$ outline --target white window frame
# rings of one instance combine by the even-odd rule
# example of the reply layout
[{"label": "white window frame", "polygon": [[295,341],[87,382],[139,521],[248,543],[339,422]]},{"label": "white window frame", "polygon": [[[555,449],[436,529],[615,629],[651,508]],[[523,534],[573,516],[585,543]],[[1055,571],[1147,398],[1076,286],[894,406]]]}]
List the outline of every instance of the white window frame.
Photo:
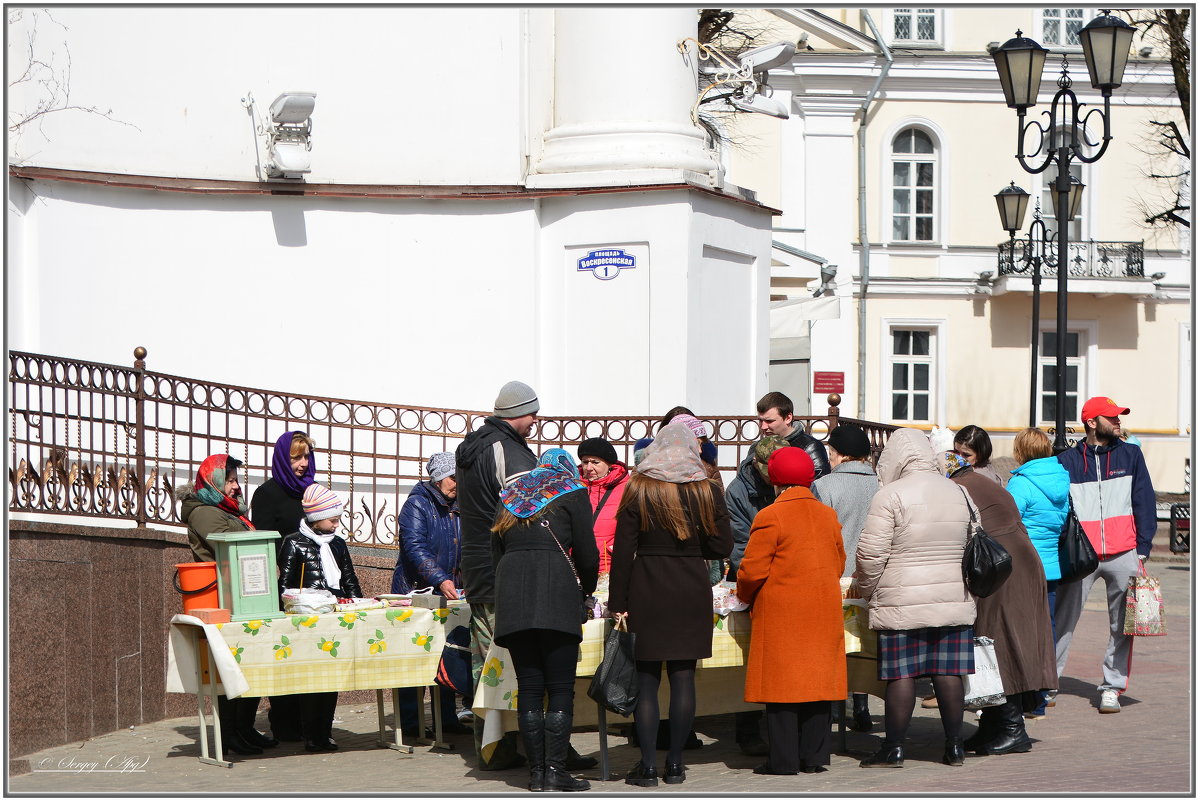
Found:
[{"label": "white window frame", "polygon": [[[886,242],[906,245],[939,246],[942,240],[942,231],[947,229],[943,211],[949,207],[945,203],[944,196],[946,184],[944,175],[948,157],[942,132],[926,120],[908,119],[896,125],[889,131],[883,142],[887,189],[883,197],[883,222]],[[932,162],[934,166],[933,186],[932,240],[908,239],[902,240],[894,238],[894,214],[893,207],[894,189],[894,162],[904,160],[915,164],[925,159],[916,158],[917,154],[901,154],[912,158],[905,159],[894,151],[895,141],[898,135],[910,128],[917,128],[930,137],[933,144]],[[913,228],[910,233],[914,236],[914,205],[912,205]]]},{"label": "white window frame", "polygon": [[[946,387],[947,367],[946,362],[947,346],[945,333],[947,322],[944,318],[883,318],[881,322],[879,346],[882,391],[878,419],[887,420],[894,424],[921,425],[946,425]],[[912,420],[896,421],[891,418],[892,403],[892,335],[894,330],[926,330],[931,333],[930,356],[932,363],[930,371],[930,388],[929,419],[925,421]]]},{"label": "white window frame", "polygon": [[[1044,28],[1045,12],[1054,7],[1043,7],[1035,9],[1035,25],[1030,29],[1037,32],[1031,38],[1039,42],[1044,46],[1058,51],[1077,52],[1082,52],[1081,44],[1067,44],[1063,41],[1049,41],[1044,34]],[[1080,28],[1099,15],[1094,9],[1083,7],[1056,7],[1061,12],[1060,21],[1060,35],[1064,37],[1066,18],[1065,13],[1067,8],[1080,9],[1082,13]],[[1048,59],[1045,66],[1049,66],[1050,61]]]},{"label": "white window frame", "polygon": [[[945,32],[945,8],[933,8],[934,38],[929,40],[911,39],[899,39],[895,37],[895,22],[896,14],[894,8],[889,8],[883,15],[887,42],[892,46],[907,49],[944,49],[946,39]],[[918,7],[912,6],[912,23],[911,30],[915,34],[917,21],[915,9]]]},{"label": "white window frame", "polygon": [[[1080,356],[1075,359],[1079,366],[1078,407],[1075,412],[1081,411],[1081,407],[1085,400],[1099,394],[1097,388],[1099,384],[1098,371],[1099,362],[1098,335],[1098,325],[1096,321],[1067,320],[1066,333],[1080,333]],[[1038,347],[1038,365],[1036,373],[1037,389],[1036,395],[1037,399],[1036,412],[1039,426],[1056,425],[1056,420],[1045,420],[1041,418],[1043,389],[1042,372],[1042,365],[1055,363],[1046,354],[1043,347]],[[1042,319],[1038,328],[1038,337],[1047,332],[1056,333],[1057,327],[1056,320],[1046,320]],[[1075,414],[1075,419],[1066,418],[1066,426],[1082,432],[1081,423]],[[1068,357],[1067,364],[1072,361]]]}]

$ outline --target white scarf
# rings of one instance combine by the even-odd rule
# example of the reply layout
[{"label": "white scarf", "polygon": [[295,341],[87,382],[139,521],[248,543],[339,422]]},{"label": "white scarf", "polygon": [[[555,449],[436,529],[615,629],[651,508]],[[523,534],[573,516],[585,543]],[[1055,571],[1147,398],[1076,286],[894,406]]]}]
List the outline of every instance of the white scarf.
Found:
[{"label": "white scarf", "polygon": [[327,589],[341,588],[341,571],[333,554],[330,544],[337,535],[335,531],[328,534],[322,534],[315,531],[310,527],[307,520],[300,520],[300,533],[310,538],[320,546],[320,553],[321,565]]}]

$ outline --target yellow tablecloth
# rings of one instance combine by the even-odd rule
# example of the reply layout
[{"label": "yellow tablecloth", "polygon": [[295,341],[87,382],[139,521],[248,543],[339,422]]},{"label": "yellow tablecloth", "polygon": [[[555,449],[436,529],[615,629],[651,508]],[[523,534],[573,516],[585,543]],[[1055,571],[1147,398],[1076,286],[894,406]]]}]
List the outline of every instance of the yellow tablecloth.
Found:
[{"label": "yellow tablecloth", "polygon": [[[709,715],[763,708],[744,701],[744,670],[750,643],[751,622],[749,612],[731,612],[726,618],[713,614],[712,656],[699,662],[696,675],[697,715]],[[507,650],[493,643],[488,653],[474,699],[474,712],[484,719],[483,747],[485,756],[506,731],[516,730],[517,679]],[[882,696],[884,684],[877,680],[877,633],[869,629],[865,602],[855,599],[843,600],[843,613],[846,636],[847,669],[850,691]],[[584,625],[577,673],[574,722],[576,726],[593,725],[598,719],[595,703],[577,703],[584,698],[593,674],[602,661],[604,642],[608,629],[606,620],[591,620]],[[669,691],[668,682],[662,680],[660,707],[665,710]]]},{"label": "yellow tablecloth", "polygon": [[433,683],[448,630],[469,623],[469,608],[464,604],[442,609],[391,607],[367,611],[316,615],[287,615],[271,619],[205,625],[192,616],[178,615],[171,620],[167,690],[171,692],[199,692],[196,682],[198,653],[197,641],[180,627],[199,626],[216,659],[219,682],[230,697],[426,686]]}]

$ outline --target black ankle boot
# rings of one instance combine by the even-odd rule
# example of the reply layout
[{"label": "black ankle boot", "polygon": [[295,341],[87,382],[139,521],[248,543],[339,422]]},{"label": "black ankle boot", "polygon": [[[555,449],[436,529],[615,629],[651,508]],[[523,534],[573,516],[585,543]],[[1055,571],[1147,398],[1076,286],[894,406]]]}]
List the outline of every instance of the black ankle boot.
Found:
[{"label": "black ankle boot", "polygon": [[530,769],[529,790],[533,792],[544,792],[545,764],[545,723],[544,710],[539,709],[530,711],[523,711],[518,714],[518,723]]},{"label": "black ankle boot", "polygon": [[999,734],[999,716],[997,707],[987,707],[983,709],[978,722],[978,729],[974,734],[964,740],[963,745],[966,750],[981,753],[982,748]]},{"label": "black ankle boot", "polygon": [[237,726],[237,717],[238,711],[234,702],[222,695],[217,697],[218,715],[218,723],[221,735],[222,753],[232,752],[241,755],[255,755],[263,753],[263,749],[246,741],[239,732]]},{"label": "black ankle boot", "polygon": [[684,782],[686,778],[686,773],[685,769],[681,763],[672,763],[668,761],[665,765],[665,771],[663,781],[667,784],[680,784]]},{"label": "black ankle boot", "polygon": [[625,779],[625,783],[632,785],[646,787],[658,786],[658,776],[654,765],[647,765],[640,760],[635,767],[628,773]]},{"label": "black ankle boot", "polygon": [[587,770],[598,766],[598,759],[591,757],[585,757],[578,753],[572,745],[568,745],[568,751],[566,763],[566,767],[568,771]]},{"label": "black ankle boot", "polygon": [[867,768],[899,768],[903,767],[904,758],[901,744],[884,740],[876,753],[860,762],[860,767]]},{"label": "black ankle boot", "polygon": [[852,724],[849,726],[852,730],[862,732],[868,732],[872,730],[873,724],[868,707],[868,695],[855,693],[852,697],[853,703],[853,717]]},{"label": "black ankle boot", "polygon": [[573,714],[565,711],[549,711],[544,714],[544,739],[545,767],[544,790],[548,792],[571,792],[590,790],[590,782],[573,778],[567,770],[566,765]]},{"label": "black ankle boot", "polygon": [[999,719],[997,735],[981,747],[977,752],[988,755],[1000,755],[1010,753],[1022,753],[1031,750],[1032,742],[1026,731],[1021,707],[1017,701],[1010,697],[1003,705],[996,708]]},{"label": "black ankle boot", "polygon": [[942,762],[947,765],[952,766],[963,766],[965,758],[965,750],[963,746],[963,742],[960,737],[946,738],[944,752]]}]

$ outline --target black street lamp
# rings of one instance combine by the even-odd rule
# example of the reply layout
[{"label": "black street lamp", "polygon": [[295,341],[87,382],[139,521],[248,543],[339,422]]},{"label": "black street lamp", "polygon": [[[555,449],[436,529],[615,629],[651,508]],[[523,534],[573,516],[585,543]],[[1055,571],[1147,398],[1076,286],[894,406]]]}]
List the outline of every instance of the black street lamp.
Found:
[{"label": "black street lamp", "polygon": [[[1017,273],[1031,271],[1032,285],[1031,361],[1030,380],[1029,427],[1037,427],[1038,415],[1037,379],[1039,355],[1040,285],[1042,264],[1052,269],[1059,267],[1053,244],[1054,235],[1047,228],[1042,218],[1039,201],[1034,210],[1034,218],[1027,235],[1021,238],[1023,244],[1021,260],[1017,261],[1015,254],[1016,230],[1022,228],[1029,197],[1028,192],[1012,183],[995,195],[1002,228],[1009,232],[1009,262],[1011,271]],[[1072,178],[1070,209],[1073,220],[1081,206],[1083,184]]]},{"label": "black street lamp", "polygon": [[[1105,11],[1081,30],[1079,35],[1092,86],[1102,93],[1103,109],[1093,108],[1080,117],[1080,111],[1086,104],[1080,103],[1072,90],[1067,58],[1063,54],[1061,74],[1057,82],[1059,89],[1052,99],[1046,126],[1035,120],[1025,121],[1028,108],[1035,106],[1046,57],[1049,51],[1017,30],[1016,36],[997,49],[993,55],[1007,105],[1017,111],[1018,130],[1016,158],[1027,173],[1036,174],[1043,172],[1054,162],[1059,166],[1053,186],[1059,268],[1057,272],[1057,330],[1055,428],[1054,450],[1059,453],[1068,447],[1065,435],[1065,342],[1067,318],[1067,286],[1068,222],[1071,218],[1071,162],[1094,163],[1104,154],[1110,141],[1110,102],[1112,91],[1120,86],[1132,39],[1136,29]],[[1102,125],[1101,142],[1090,141],[1084,129],[1091,114],[1098,114]],[[1030,129],[1036,129],[1035,147],[1031,153],[1026,152],[1025,142]],[[1029,162],[1042,154],[1044,159],[1038,164]],[[1086,148],[1098,146],[1098,150],[1091,155]]]}]

